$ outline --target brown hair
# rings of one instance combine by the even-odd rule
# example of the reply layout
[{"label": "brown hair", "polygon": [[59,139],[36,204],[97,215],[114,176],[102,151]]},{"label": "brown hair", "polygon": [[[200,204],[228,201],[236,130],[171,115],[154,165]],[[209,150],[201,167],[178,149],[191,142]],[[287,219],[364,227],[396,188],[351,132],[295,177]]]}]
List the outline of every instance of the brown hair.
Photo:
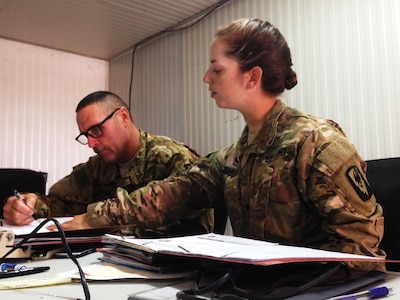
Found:
[{"label": "brown hair", "polygon": [[114,110],[122,107],[126,108],[129,113],[130,119],[133,121],[132,115],[128,106],[119,96],[114,93],[107,91],[97,91],[87,95],[78,104],[75,111],[78,112],[82,109],[92,104],[96,104],[103,109],[106,113],[110,113]]},{"label": "brown hair", "polygon": [[85,107],[90,105],[96,103],[100,105],[104,108],[110,111],[120,107],[125,107],[129,112],[129,109],[125,102],[117,95],[111,92],[107,91],[97,91],[88,95],[79,102],[76,108],[76,113]]},{"label": "brown hair", "polygon": [[297,78],[296,73],[291,69],[292,63],[290,50],[280,31],[268,22],[257,19],[239,19],[221,28],[215,33],[215,37],[220,38],[229,46],[226,55],[232,57],[237,61],[242,72],[247,71],[258,65],[263,71],[262,84],[263,89],[268,93],[274,95],[280,95],[285,89],[292,89],[297,83]]}]

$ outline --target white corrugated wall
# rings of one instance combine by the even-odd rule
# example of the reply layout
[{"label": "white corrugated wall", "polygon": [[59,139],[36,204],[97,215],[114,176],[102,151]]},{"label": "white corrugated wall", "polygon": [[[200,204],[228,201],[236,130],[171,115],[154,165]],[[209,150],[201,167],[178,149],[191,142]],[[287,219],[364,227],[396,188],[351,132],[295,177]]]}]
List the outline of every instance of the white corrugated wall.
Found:
[{"label": "white corrugated wall", "polygon": [[[285,102],[308,112],[338,121],[366,159],[400,156],[400,103],[400,86],[397,73],[400,68],[400,0],[233,0],[192,28],[164,36],[149,44],[137,49],[134,68],[133,94],[131,105],[135,121],[142,128],[156,134],[165,134],[185,142],[203,154],[232,143],[238,138],[244,125],[241,115],[235,111],[219,109],[209,96],[206,84],[202,83],[202,77],[208,65],[209,44],[217,27],[239,17],[257,17],[268,20],[281,29],[292,50],[294,66],[300,82],[291,92],[282,95]],[[0,142],[0,167],[30,168],[50,173],[48,186],[70,172],[72,166],[87,159],[93,151],[73,141],[77,133],[74,110],[78,101],[87,94],[95,90],[109,88],[128,100],[131,60],[131,52],[119,57],[108,64],[104,61],[0,39],[0,89],[1,93]]]},{"label": "white corrugated wall", "polygon": [[88,156],[95,153],[87,147],[78,144],[74,139],[79,132],[75,120],[75,108],[79,101],[89,93],[99,89],[108,89],[108,62],[104,61],[2,39],[0,39],[0,89],[1,93],[0,102],[1,107],[0,124],[0,168],[26,168],[48,172],[48,188],[56,181],[70,173],[74,165],[87,160]]},{"label": "white corrugated wall", "polygon": [[[214,33],[219,26],[241,17],[256,17],[268,20],[279,28],[287,40],[292,50],[294,68],[298,75],[299,85],[282,97],[286,103],[319,116],[333,119],[341,125],[365,159],[400,156],[400,117],[400,84],[396,74],[400,68],[400,0],[233,0],[192,28],[166,36],[138,49],[135,59],[132,105],[132,111],[139,127],[157,134],[165,134],[184,141],[203,154],[233,143],[239,137],[244,124],[239,112],[219,109],[209,96],[206,84],[202,83],[202,77],[208,65],[209,45]],[[127,98],[129,87],[130,53],[110,62],[110,89]]]}]

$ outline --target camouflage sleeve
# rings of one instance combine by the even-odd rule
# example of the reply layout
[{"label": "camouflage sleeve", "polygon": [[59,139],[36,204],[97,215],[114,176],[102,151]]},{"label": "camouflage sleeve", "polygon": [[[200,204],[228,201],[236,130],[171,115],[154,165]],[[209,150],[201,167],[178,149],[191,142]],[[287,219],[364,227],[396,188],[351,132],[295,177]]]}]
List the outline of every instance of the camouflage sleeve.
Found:
[{"label": "camouflage sleeve", "polygon": [[[335,134],[334,138],[330,137],[329,142],[318,148],[311,160],[311,167],[306,167],[304,163],[300,168],[305,173],[302,177],[307,179],[303,190],[307,191],[305,197],[310,206],[321,216],[324,229],[331,238],[326,244],[319,246],[323,249],[373,256],[385,256],[385,252],[379,249],[379,244],[383,236],[384,220],[381,206],[377,203],[366,178],[366,165],[353,146],[344,135]],[[353,267],[370,268],[364,264],[354,262]],[[314,147],[315,143],[310,143],[304,147]]]},{"label": "camouflage sleeve", "polygon": [[[148,157],[152,157],[154,161],[152,164],[147,166],[149,168],[155,168],[154,173],[156,178],[166,178],[170,176],[179,176],[193,164],[199,157],[199,155],[191,149],[183,144],[173,143],[164,142],[164,143],[159,144],[152,147],[148,154]],[[146,163],[148,163],[148,158]]]},{"label": "camouflage sleeve", "polygon": [[[153,178],[149,177],[150,181],[157,180],[161,180],[171,176],[178,176],[190,168],[190,166],[200,157],[193,149],[182,143],[163,136],[154,136],[149,139],[147,157],[144,161],[146,165],[147,173],[153,174]],[[165,224],[157,229],[141,228],[144,230],[135,229],[134,234],[139,237],[154,235],[150,232],[156,232],[160,235],[176,235],[200,233],[211,232],[214,230],[214,213],[213,209],[193,210],[187,213],[175,223],[171,224]]]},{"label": "camouflage sleeve", "polygon": [[93,227],[99,227],[107,225],[135,225],[140,228],[157,228],[161,226],[175,223],[182,217],[191,212],[187,205],[183,204],[182,195],[187,194],[189,188],[186,180],[182,179],[178,180],[171,178],[163,181],[155,181],[150,183],[146,186],[135,191],[130,194],[123,188],[117,188],[116,194],[116,198],[111,199],[91,204],[87,207],[88,221],[89,225]]},{"label": "camouflage sleeve", "polygon": [[162,181],[155,181],[151,182],[146,186],[135,191],[129,194],[125,189],[118,188],[116,192],[116,198],[91,204],[87,208],[89,226],[96,227],[110,225],[135,225],[140,228],[156,228],[163,225],[172,224],[196,211],[202,210],[213,207],[216,199],[224,199],[217,192],[217,187],[221,184],[214,181],[215,177],[211,174],[209,166],[213,163],[209,158],[202,158],[195,163],[184,175],[177,177],[172,176]]},{"label": "camouflage sleeve", "polygon": [[85,168],[87,164],[81,164],[74,167],[72,173],[52,185],[47,196],[38,194],[38,200],[35,207],[36,214],[40,217],[48,217],[71,216],[84,213],[86,212],[87,202],[91,201],[93,192],[92,189],[92,184],[88,181],[90,180]]}]

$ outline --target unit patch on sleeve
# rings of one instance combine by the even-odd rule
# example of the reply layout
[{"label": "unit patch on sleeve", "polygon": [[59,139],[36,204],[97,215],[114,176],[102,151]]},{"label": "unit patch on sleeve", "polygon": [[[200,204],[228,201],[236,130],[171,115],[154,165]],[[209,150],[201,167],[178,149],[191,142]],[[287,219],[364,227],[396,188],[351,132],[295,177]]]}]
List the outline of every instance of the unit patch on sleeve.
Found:
[{"label": "unit patch on sleeve", "polygon": [[372,195],[372,191],[370,186],[367,181],[363,175],[356,166],[351,166],[353,167],[348,168],[346,175],[355,190],[359,196],[363,201],[365,201],[369,200]]}]

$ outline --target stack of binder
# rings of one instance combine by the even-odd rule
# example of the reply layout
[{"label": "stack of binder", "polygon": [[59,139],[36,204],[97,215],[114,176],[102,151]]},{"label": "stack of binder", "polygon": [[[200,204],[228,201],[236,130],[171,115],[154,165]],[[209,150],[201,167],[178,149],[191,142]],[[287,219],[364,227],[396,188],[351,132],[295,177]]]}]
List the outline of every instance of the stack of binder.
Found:
[{"label": "stack of binder", "polygon": [[375,262],[386,261],[382,258],[315,249],[293,246],[281,245],[276,243],[211,233],[207,234],[180,237],[151,239],[139,239],[132,237],[125,237],[111,234],[107,234],[102,237],[102,243],[113,246],[108,250],[104,249],[104,257],[115,256],[126,257],[148,265],[159,265],[178,262],[185,262],[188,258],[193,259],[200,259],[265,266],[287,263],[305,262],[352,261],[371,261]]},{"label": "stack of binder", "polygon": [[132,245],[119,240],[116,240],[110,237],[103,237],[102,242],[105,246],[97,251],[102,252],[102,256],[101,260],[106,262],[129,267],[137,269],[159,273],[171,273],[185,271],[196,271],[199,267],[199,261],[195,258],[177,256],[173,256],[166,254],[149,251],[149,249],[143,249],[140,247],[132,247]]},{"label": "stack of binder", "polygon": [[[107,234],[102,238],[102,242],[108,246],[103,249],[103,261],[159,272],[172,272],[198,268],[197,276],[191,281],[187,278],[185,284],[178,287],[184,289],[176,294],[177,299],[198,299],[197,294],[202,299],[210,293],[223,297],[232,295],[236,299],[268,299],[269,295],[275,299],[319,299],[318,294],[313,298],[314,292],[323,290],[327,298],[342,294],[384,278],[386,274],[382,272],[352,272],[341,262],[350,261],[385,261],[384,259],[359,255],[293,246],[282,245],[275,243],[238,237],[215,234],[206,234],[171,238],[149,239],[140,239]],[[129,299],[157,299],[154,294],[131,294]],[[161,298],[166,299],[163,292]]]}]

